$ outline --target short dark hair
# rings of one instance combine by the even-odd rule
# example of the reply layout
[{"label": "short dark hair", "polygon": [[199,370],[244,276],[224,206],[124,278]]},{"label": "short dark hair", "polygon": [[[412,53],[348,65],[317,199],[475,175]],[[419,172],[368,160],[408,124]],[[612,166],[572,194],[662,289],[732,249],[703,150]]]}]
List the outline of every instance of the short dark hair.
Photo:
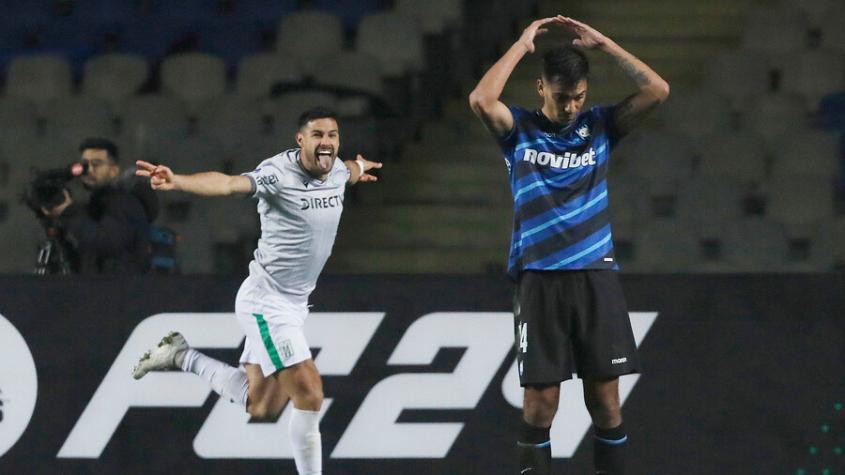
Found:
[{"label": "short dark hair", "polygon": [[301,114],[298,120],[298,129],[301,130],[308,122],[319,119],[328,118],[337,121],[337,113],[333,110],[322,106],[318,106],[307,110]]},{"label": "short dark hair", "polygon": [[82,141],[79,146],[79,153],[83,152],[88,149],[106,150],[109,157],[114,163],[118,163],[119,159],[119,149],[115,143],[107,139],[99,137],[89,137]]},{"label": "short dark hair", "polygon": [[543,59],[543,68],[542,75],[545,80],[559,84],[564,88],[569,89],[576,86],[578,82],[583,79],[587,79],[589,75],[589,64],[587,56],[580,50],[572,46],[563,46],[546,52]]}]

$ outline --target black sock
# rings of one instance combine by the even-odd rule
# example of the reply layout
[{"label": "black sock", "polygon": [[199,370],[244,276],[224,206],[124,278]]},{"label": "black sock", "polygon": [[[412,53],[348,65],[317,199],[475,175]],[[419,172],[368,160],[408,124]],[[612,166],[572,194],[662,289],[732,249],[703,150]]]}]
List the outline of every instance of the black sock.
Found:
[{"label": "black sock", "polygon": [[519,454],[520,474],[529,475],[550,475],[551,463],[551,456],[550,429],[536,427],[529,424],[523,420],[521,426],[521,435],[517,444]]},{"label": "black sock", "polygon": [[627,444],[627,438],[622,423],[618,427],[609,429],[604,429],[594,426],[594,463],[596,474],[624,475],[625,465],[625,448]]}]

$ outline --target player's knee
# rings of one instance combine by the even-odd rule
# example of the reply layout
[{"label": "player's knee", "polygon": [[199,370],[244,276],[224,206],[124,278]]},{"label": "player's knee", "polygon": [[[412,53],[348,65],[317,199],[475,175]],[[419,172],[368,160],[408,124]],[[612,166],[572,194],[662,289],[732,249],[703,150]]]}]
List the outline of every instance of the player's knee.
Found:
[{"label": "player's knee", "polygon": [[275,421],[278,417],[280,413],[280,410],[272,407],[268,404],[261,402],[256,403],[252,403],[247,406],[247,411],[253,420],[261,422],[266,422]]},{"label": "player's knee", "polygon": [[315,386],[305,388],[297,395],[295,403],[297,408],[305,410],[310,410],[315,411],[320,410],[323,400],[324,395],[321,387]]}]

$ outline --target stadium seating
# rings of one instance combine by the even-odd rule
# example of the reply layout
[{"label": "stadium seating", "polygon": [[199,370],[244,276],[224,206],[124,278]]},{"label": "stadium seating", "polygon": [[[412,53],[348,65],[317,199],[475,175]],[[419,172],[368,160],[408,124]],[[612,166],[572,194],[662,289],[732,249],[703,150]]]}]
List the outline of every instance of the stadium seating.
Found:
[{"label": "stadium seating", "polygon": [[8,208],[7,215],[0,223],[0,238],[4,243],[4,252],[0,252],[0,267],[3,273],[13,273],[28,274],[32,273],[35,267],[38,245],[46,239],[46,235],[31,211],[18,203],[10,202]]},{"label": "stadium seating", "polygon": [[90,59],[85,63],[82,87],[82,92],[86,95],[97,97],[108,101],[113,108],[132,95],[138,92],[148,79],[149,73],[149,68],[146,60],[142,57],[135,55],[113,53],[97,56]]},{"label": "stadium seating", "polygon": [[[239,174],[292,145],[298,114],[317,103],[336,108],[341,115],[343,158],[358,153],[390,160],[379,186],[355,192],[346,212],[369,217],[386,229],[367,233],[352,227],[342,229],[332,271],[501,271],[509,238],[510,214],[506,172],[494,143],[466,106],[465,92],[478,80],[477,73],[507,47],[534,9],[557,12],[559,2],[365,0],[361,2],[311,1],[305,10],[294,0],[196,0],[142,3],[91,0],[65,3],[59,10],[50,1],[4,2],[7,14],[0,18],[0,67],[5,67],[5,87],[0,100],[0,213],[11,192],[2,174],[21,178],[30,162],[41,167],[67,165],[83,135],[115,135],[127,161],[139,158],[163,161],[184,170],[216,169]],[[831,233],[842,231],[841,203],[837,204],[834,185],[843,172],[838,137],[812,129],[818,123],[834,133],[844,131],[835,93],[845,90],[845,7],[832,0],[696,5],[695,25],[684,25],[684,15],[662,13],[652,4],[636,6],[641,22],[591,17],[597,5],[572,5],[573,12],[589,23],[605,21],[623,44],[668,78],[674,93],[645,126],[622,141],[611,160],[610,203],[622,269],[645,272],[706,271],[807,270],[845,267],[845,251]],[[237,254],[256,232],[247,204],[197,204],[182,197],[172,206],[190,209],[185,221],[163,220],[186,234],[182,247],[186,271],[211,272],[226,252]],[[590,99],[618,100],[631,92],[633,85],[612,63],[595,56]],[[505,94],[507,102],[534,105],[537,56],[530,57],[517,70]],[[357,244],[377,240],[386,251],[363,252]],[[31,268],[29,256],[24,263],[0,262],[0,270]],[[788,245],[798,241],[809,246],[800,260]],[[245,218],[231,227],[218,224],[231,214]],[[443,209],[460,202],[462,220]],[[438,225],[445,212],[452,220],[445,228]],[[442,109],[443,120],[430,120],[435,109]],[[15,211],[14,222],[23,225],[24,215]],[[3,241],[10,228],[0,219]]]},{"label": "stadium seating", "polygon": [[242,143],[252,141],[267,131],[269,125],[261,108],[261,101],[255,97],[230,94],[217,97],[204,103],[197,113],[197,122],[196,127],[198,131],[212,137],[221,142],[226,152],[230,152],[237,149]]},{"label": "stadium seating", "polygon": [[153,62],[158,62],[174,49],[174,47],[180,40],[184,40],[192,31],[189,25],[182,20],[161,15],[142,15],[121,26],[117,39],[117,47],[119,52],[135,54],[142,56]]},{"label": "stadium seating", "polygon": [[671,95],[659,112],[666,129],[689,139],[697,140],[712,134],[728,132],[731,126],[731,112],[729,102],[717,93],[704,90],[685,93],[681,92],[678,96]]},{"label": "stadium seating", "polygon": [[331,66],[331,74],[319,74],[314,78],[317,84],[333,87],[346,92],[356,92],[381,97],[384,93],[382,81],[381,64],[376,58],[364,52],[352,51],[340,51],[323,58],[320,62]]},{"label": "stadium seating", "polygon": [[608,194],[609,204],[614,223],[624,222],[629,223],[638,223],[647,221],[652,216],[648,191],[649,182],[645,178],[633,177],[621,177],[617,175],[609,177]]},{"label": "stadium seating", "polygon": [[360,23],[356,40],[356,50],[370,55],[381,61],[381,69],[386,76],[395,77],[410,73],[420,72],[424,66],[424,55],[422,33],[416,19],[400,13],[392,12],[379,12],[364,17]]},{"label": "stadium seating", "polygon": [[752,51],[738,50],[720,55],[714,59],[706,77],[706,88],[728,99],[733,110],[739,111],[747,107],[748,98],[762,94],[769,91],[771,87],[770,65],[767,58],[764,54]]},{"label": "stadium seating", "polygon": [[79,95],[58,98],[52,101],[45,106],[44,114],[47,134],[62,134],[71,138],[90,136],[114,136],[114,116],[108,103],[101,99],[90,96]]},{"label": "stadium seating", "polygon": [[241,96],[258,97],[269,95],[274,84],[296,84],[302,82],[305,78],[305,74],[293,58],[288,58],[272,53],[258,53],[241,58],[239,63],[237,76],[236,89],[237,94]]},{"label": "stadium seating", "polygon": [[186,137],[188,125],[188,111],[182,102],[177,99],[161,95],[144,95],[131,97],[125,101],[118,113],[121,125],[121,131],[120,136],[127,146],[136,151],[140,151],[148,148],[160,140],[164,139]]},{"label": "stadium seating", "polygon": [[[818,255],[815,255],[815,259],[826,264],[825,270],[831,270],[835,268],[841,271],[845,269],[845,239],[841,239],[845,234],[845,217],[839,216],[833,219],[823,221],[816,229],[816,233],[813,240],[818,250]],[[814,254],[812,247],[811,254]]]},{"label": "stadium seating", "polygon": [[676,208],[678,217],[690,223],[698,222],[705,226],[714,225],[729,220],[740,219],[747,214],[746,202],[751,196],[747,186],[743,183],[728,176],[713,176],[701,175],[683,185],[679,191]]},{"label": "stadium seating", "polygon": [[328,12],[339,18],[344,26],[348,30],[354,30],[357,26],[363,16],[378,10],[382,2],[379,0],[357,0],[353,2],[343,2],[335,0],[311,0],[310,4],[312,8],[319,10]]},{"label": "stadium seating", "polygon": [[69,64],[60,56],[45,54],[19,57],[11,61],[6,77],[6,84],[5,91],[7,95],[26,99],[41,107],[51,100],[69,95],[71,91],[71,73]]},{"label": "stadium seating", "polygon": [[299,115],[308,109],[315,106],[321,106],[333,109],[337,102],[337,98],[332,93],[321,91],[293,91],[265,101],[264,106],[264,111],[274,118],[274,129],[276,134],[288,134],[292,135],[296,130],[296,123]]},{"label": "stadium seating", "polygon": [[763,94],[752,99],[751,105],[742,118],[742,124],[743,128],[750,130],[768,141],[775,141],[797,130],[803,130],[807,128],[808,113],[805,102],[800,96],[783,94]]},{"label": "stadium seating", "polygon": [[630,157],[631,162],[628,169],[630,173],[650,182],[650,188],[656,190],[659,186],[659,192],[674,192],[677,186],[688,181],[692,177],[695,152],[690,142],[682,137],[666,133],[650,133],[643,135],[633,146]]},{"label": "stadium seating", "polygon": [[840,171],[839,149],[838,138],[835,134],[810,130],[796,132],[783,137],[772,147],[773,151],[772,176],[785,178],[790,177],[813,176],[828,180],[832,180]]},{"label": "stadium seating", "polygon": [[810,177],[791,176],[773,179],[766,185],[767,207],[767,216],[784,225],[788,235],[792,237],[808,238],[814,224],[826,220],[831,220],[834,216],[834,193],[829,179],[814,179]]},{"label": "stadium seating", "polygon": [[789,249],[784,229],[780,224],[761,217],[752,217],[727,222],[723,224],[724,231],[721,235],[721,247],[724,260],[736,269],[740,269],[745,272],[778,272],[784,270],[789,260]]},{"label": "stadium seating", "polygon": [[788,9],[792,8],[800,11],[805,15],[808,22],[811,27],[815,27],[819,25],[825,17],[829,13],[831,8],[835,6],[835,0],[806,0],[799,2],[793,2],[786,0],[781,0],[776,7],[783,9]]},{"label": "stadium seating", "polygon": [[784,5],[783,8],[766,8],[752,9],[749,13],[748,21],[743,34],[743,48],[764,53],[773,56],[799,51],[807,46],[809,37],[808,32],[808,21],[805,14],[791,5]]},{"label": "stadium seating", "polygon": [[450,0],[432,0],[424,2],[420,2],[413,0],[397,0],[395,10],[398,12],[416,19],[425,34],[441,34],[446,30],[458,28],[463,18],[463,6],[462,2]]},{"label": "stadium seating", "polygon": [[216,137],[199,133],[195,133],[184,139],[175,139],[163,143],[162,150],[162,160],[167,160],[175,166],[187,172],[212,171],[220,171],[223,166],[223,148],[219,141]]},{"label": "stadium seating", "polygon": [[264,46],[265,40],[265,32],[255,26],[253,22],[236,19],[228,19],[224,21],[217,21],[203,27],[198,33],[198,50],[219,57],[224,61],[228,69],[234,70],[240,59],[246,56],[260,52]]},{"label": "stadium seating", "polygon": [[700,175],[729,178],[750,185],[761,184],[767,176],[766,151],[765,144],[753,134],[747,133],[734,133],[714,136],[708,141],[708,145],[701,158],[698,171]]},{"label": "stadium seating", "polygon": [[343,48],[344,44],[344,34],[340,19],[331,13],[313,10],[295,12],[282,19],[279,25],[276,46],[276,53],[287,59],[292,59],[298,63],[304,72],[310,75],[334,74],[330,66],[320,62],[320,59]]},{"label": "stadium seating", "polygon": [[800,95],[805,98],[808,110],[814,111],[822,97],[831,92],[845,89],[845,53],[834,50],[810,50],[789,55],[782,60],[780,68],[782,72],[783,81],[782,88],[786,92]]},{"label": "stadium seating", "polygon": [[203,53],[186,53],[166,58],[161,65],[161,75],[164,92],[172,94],[186,103],[190,112],[195,112],[201,103],[215,98],[223,94],[226,87],[225,63],[219,58]]},{"label": "stadium seating", "polygon": [[845,21],[845,8],[839,3],[825,11],[824,17],[820,24],[821,40],[821,46],[842,52],[845,52],[845,31],[840,27]]},{"label": "stadium seating", "polygon": [[635,242],[636,261],[638,265],[638,271],[645,272],[681,272],[689,270],[697,261],[699,257],[698,241],[691,222],[675,219],[668,219],[664,218],[651,221],[638,232]]},{"label": "stadium seating", "polygon": [[38,116],[33,103],[29,100],[22,97],[6,96],[0,98],[0,138],[2,138],[2,143],[13,140],[21,135],[28,136],[34,136],[36,131]]},{"label": "stadium seating", "polygon": [[301,0],[239,0],[235,3],[234,14],[237,18],[253,22],[262,29],[271,29],[276,27],[279,19],[296,11]]}]

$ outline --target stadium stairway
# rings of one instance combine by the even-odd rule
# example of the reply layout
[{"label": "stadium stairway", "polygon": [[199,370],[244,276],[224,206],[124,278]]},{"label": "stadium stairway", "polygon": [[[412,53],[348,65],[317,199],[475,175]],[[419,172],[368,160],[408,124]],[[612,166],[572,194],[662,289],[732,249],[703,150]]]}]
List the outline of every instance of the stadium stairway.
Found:
[{"label": "stadium stairway", "polygon": [[[464,93],[445,104],[443,117],[424,125],[420,141],[406,147],[401,157],[385,166],[381,174],[381,182],[358,193],[358,204],[348,207],[342,220],[335,252],[326,269],[334,273],[413,273],[434,272],[457,273],[501,273],[505,267],[511,231],[511,199],[506,169],[497,146],[470,110],[466,99],[478,78],[473,78],[462,85]],[[539,2],[537,16],[543,17],[560,13],[579,19],[602,31],[649,64],[669,81],[675,93],[696,87],[703,79],[710,59],[738,45],[745,14],[753,0],[594,0],[583,2],[543,0]],[[617,102],[633,91],[633,84],[613,62],[599,53],[591,53],[592,81],[587,105]],[[514,73],[503,95],[505,103],[531,106],[539,104],[535,84],[542,60],[541,55],[530,55],[525,58]],[[537,43],[540,50],[571,40],[562,31],[554,29]],[[517,20],[510,42],[500,45],[503,52],[531,19]],[[487,69],[496,58],[488,58]]]}]

